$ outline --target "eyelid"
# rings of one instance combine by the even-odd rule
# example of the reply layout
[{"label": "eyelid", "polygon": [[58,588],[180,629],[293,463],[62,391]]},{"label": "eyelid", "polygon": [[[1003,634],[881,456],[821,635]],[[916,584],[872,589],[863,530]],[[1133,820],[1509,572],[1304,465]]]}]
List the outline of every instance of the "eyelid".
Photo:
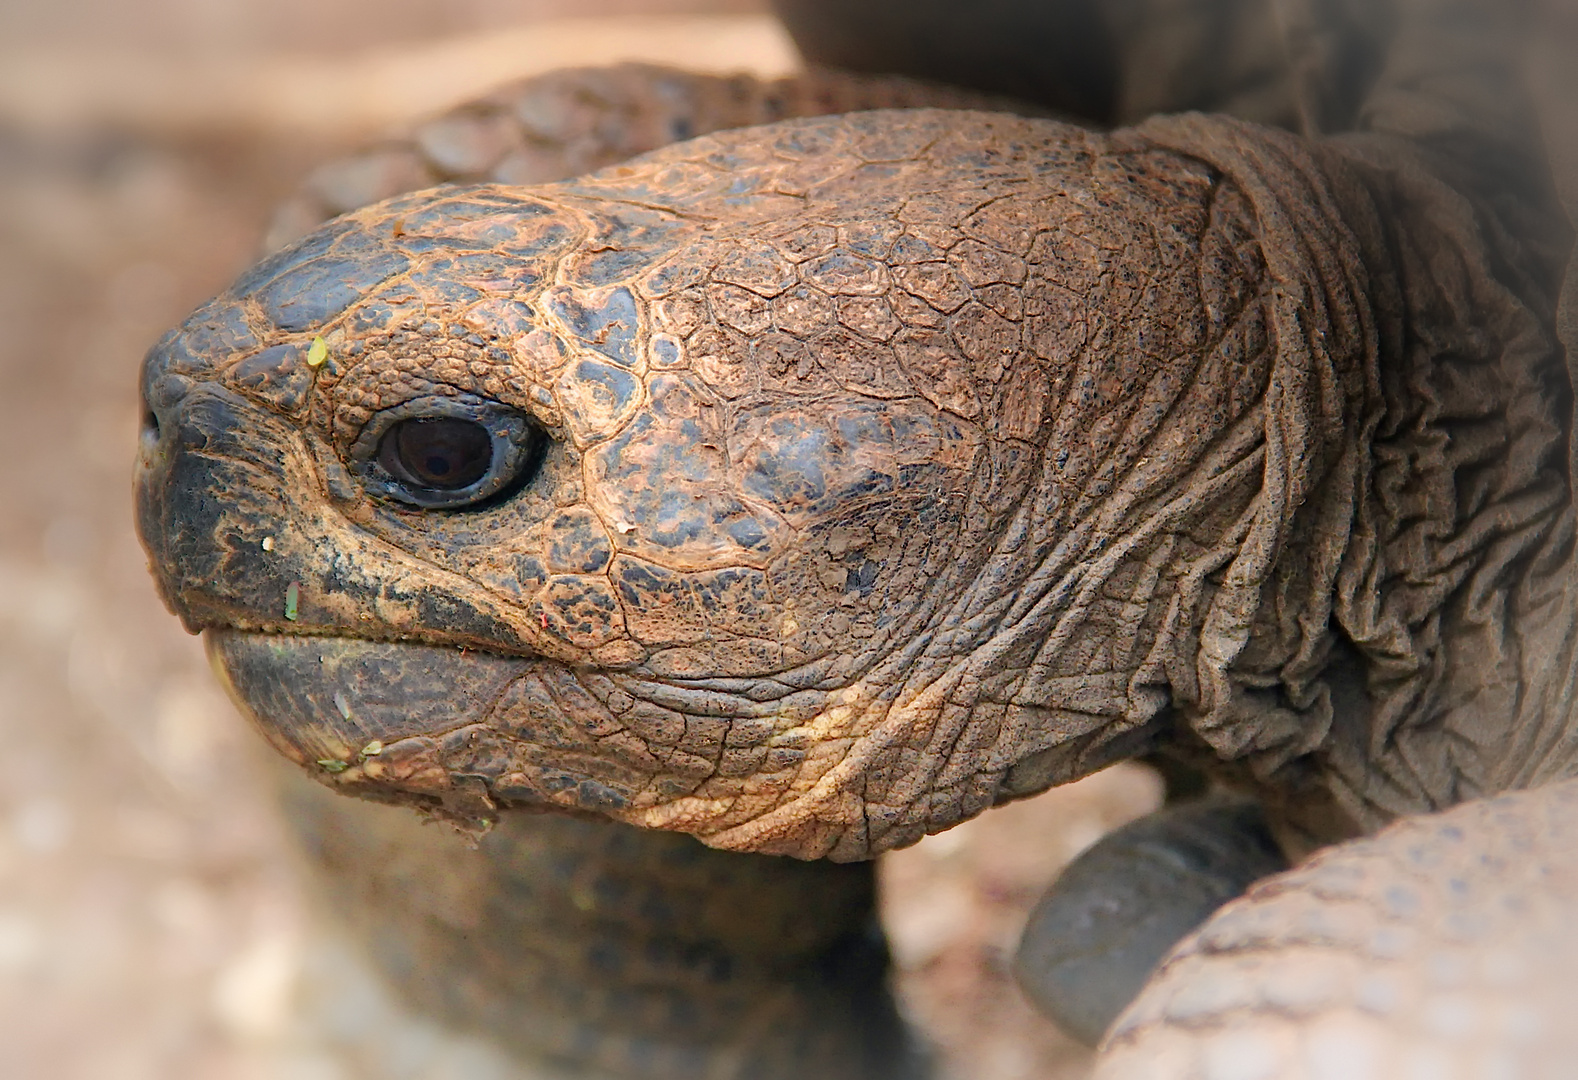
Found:
[{"label": "eyelid", "polygon": [[[467,394],[415,398],[373,414],[347,452],[347,464],[358,475],[366,492],[375,498],[425,509],[464,509],[488,502],[529,480],[541,458],[548,437],[538,422],[516,409],[491,400]],[[423,488],[391,474],[380,462],[380,446],[386,434],[404,419],[465,419],[485,427],[493,441],[493,455],[487,472],[476,483],[460,489]]]}]

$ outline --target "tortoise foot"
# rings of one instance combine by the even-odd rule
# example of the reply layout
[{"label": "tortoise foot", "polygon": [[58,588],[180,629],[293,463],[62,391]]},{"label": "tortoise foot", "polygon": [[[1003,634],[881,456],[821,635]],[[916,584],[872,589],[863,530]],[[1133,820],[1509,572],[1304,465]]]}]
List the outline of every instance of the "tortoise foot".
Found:
[{"label": "tortoise foot", "polygon": [[1272,837],[1259,805],[1243,798],[1213,797],[1164,808],[1106,836],[1072,862],[1034,909],[1026,925],[1015,960],[1016,977],[1029,998],[1071,1035],[1094,1046],[1120,1012],[1132,1001],[1167,952],[1223,904],[1244,892],[1253,881],[1286,868],[1286,861]]}]

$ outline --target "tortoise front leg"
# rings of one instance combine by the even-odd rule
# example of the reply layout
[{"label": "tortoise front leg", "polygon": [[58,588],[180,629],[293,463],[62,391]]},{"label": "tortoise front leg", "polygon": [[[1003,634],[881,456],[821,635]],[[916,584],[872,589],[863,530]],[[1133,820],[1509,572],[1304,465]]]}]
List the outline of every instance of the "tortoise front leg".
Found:
[{"label": "tortoise front leg", "polygon": [[1578,961],[1578,941],[1570,930],[1578,919],[1578,781],[1570,780],[1400,822],[1373,837],[1327,849],[1296,870],[1267,879],[1218,913],[1178,948],[1109,1034],[1096,1076],[1102,1080],[1255,1078],[1544,1077],[1570,1076],[1578,1041],[1571,1020],[1578,997],[1572,974]]},{"label": "tortoise front leg", "polygon": [[1288,866],[1258,804],[1247,798],[1218,794],[1167,806],[1104,837],[1072,862],[1031,912],[1015,956],[1015,974],[1026,995],[1065,1030],[1091,1045],[1096,1045],[1117,1015],[1133,1000],[1166,952],[1226,902],[1242,894],[1251,883]]}]

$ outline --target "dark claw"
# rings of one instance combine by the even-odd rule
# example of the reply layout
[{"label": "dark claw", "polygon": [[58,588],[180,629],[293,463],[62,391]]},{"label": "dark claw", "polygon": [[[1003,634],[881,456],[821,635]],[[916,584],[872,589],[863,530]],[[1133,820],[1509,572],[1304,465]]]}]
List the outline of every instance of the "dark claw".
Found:
[{"label": "dark claw", "polygon": [[1287,868],[1287,861],[1271,834],[1259,804],[1242,798],[1213,797],[1165,808],[1112,833],[1074,860],[1031,912],[1014,959],[1017,979],[1034,1004],[1073,1036],[1093,1046],[1134,997],[1165,954],[1223,904],[1243,893],[1254,881]]}]

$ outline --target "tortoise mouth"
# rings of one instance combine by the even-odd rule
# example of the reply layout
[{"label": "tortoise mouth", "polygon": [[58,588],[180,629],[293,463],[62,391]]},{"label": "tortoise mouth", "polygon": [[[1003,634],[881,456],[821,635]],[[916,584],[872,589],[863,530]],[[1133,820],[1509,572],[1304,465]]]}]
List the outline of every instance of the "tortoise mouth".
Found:
[{"label": "tortoise mouth", "polygon": [[332,774],[403,740],[416,737],[442,738],[448,732],[485,719],[504,688],[530,660],[450,646],[338,636],[227,629],[208,629],[202,634],[210,663],[232,699],[282,753],[304,765],[337,762],[342,768],[322,766]]},{"label": "tortoise mouth", "polygon": [[[736,784],[765,767],[792,771],[806,755],[804,735],[779,731],[812,720],[826,703],[821,692],[803,692],[765,701],[708,688],[692,688],[531,656],[511,656],[445,644],[218,628],[204,631],[205,648],[218,678],[240,710],[274,748],[323,782],[349,794],[408,805],[460,821],[488,821],[505,807],[590,813],[631,821],[730,775]],[[705,822],[688,820],[663,827],[700,828]]]},{"label": "tortoise mouth", "polygon": [[[486,829],[503,810],[517,809],[603,816],[639,826],[692,833],[709,845],[806,858],[861,859],[872,855],[868,809],[855,792],[927,713],[925,700],[891,711],[886,729],[861,730],[865,705],[858,689],[782,688],[779,696],[753,697],[716,679],[687,685],[534,657],[500,655],[449,645],[228,628],[204,631],[205,645],[216,674],[241,711],[275,748],[321,782],[347,794],[412,807],[472,830]],[[924,793],[927,776],[906,777],[909,789]]]},{"label": "tortoise mouth", "polygon": [[652,799],[653,773],[600,745],[596,735],[609,727],[606,708],[582,687],[579,675],[556,661],[483,652],[450,645],[230,629],[208,629],[202,634],[212,668],[238,709],[277,751],[337,791],[377,801],[405,805],[473,828],[490,826],[500,810],[509,808],[621,817],[620,811]]}]

